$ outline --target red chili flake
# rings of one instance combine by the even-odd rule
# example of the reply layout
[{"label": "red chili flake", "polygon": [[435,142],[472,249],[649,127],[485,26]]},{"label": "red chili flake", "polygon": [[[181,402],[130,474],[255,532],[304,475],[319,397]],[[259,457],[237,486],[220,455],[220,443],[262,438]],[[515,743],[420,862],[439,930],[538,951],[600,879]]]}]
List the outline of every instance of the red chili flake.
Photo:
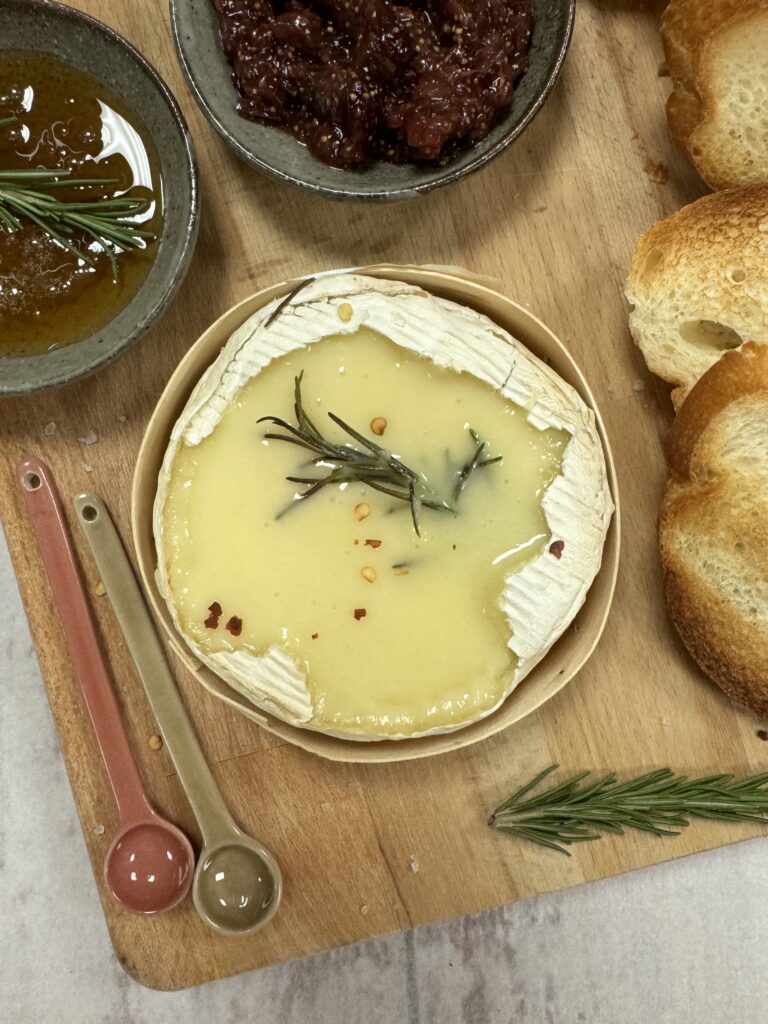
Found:
[{"label": "red chili flake", "polygon": [[319,633],[317,632],[315,632],[311,634],[311,637],[313,640],[318,638],[319,637]]},{"label": "red chili flake", "polygon": [[555,557],[559,560],[561,557],[566,543],[562,540],[557,540],[552,543],[549,548],[549,552]]},{"label": "red chili flake", "polygon": [[382,541],[378,539],[366,539],[364,543],[367,546],[369,546],[375,549],[381,546]]},{"label": "red chili flake", "polygon": [[358,608],[354,610],[354,618],[358,621],[366,616],[367,612],[366,608]]},{"label": "red chili flake", "polygon": [[232,616],[228,621],[225,628],[235,637],[240,635],[242,631],[242,619],[236,616]]},{"label": "red chili flake", "polygon": [[208,608],[210,614],[208,618],[204,620],[204,624],[207,628],[214,629],[218,628],[220,616],[222,615],[222,608],[219,602],[215,601]]}]

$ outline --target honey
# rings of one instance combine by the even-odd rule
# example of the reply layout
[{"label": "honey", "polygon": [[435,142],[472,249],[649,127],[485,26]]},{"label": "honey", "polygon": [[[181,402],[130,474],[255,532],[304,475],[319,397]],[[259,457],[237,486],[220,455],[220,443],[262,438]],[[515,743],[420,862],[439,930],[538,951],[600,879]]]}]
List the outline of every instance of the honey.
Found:
[{"label": "honey", "polygon": [[[149,209],[133,221],[159,238],[162,227],[162,190],[157,153],[140,119],[107,86],[83,72],[47,54],[11,51],[0,54],[0,119],[16,118],[0,126],[0,169],[9,170],[30,168],[68,169],[74,179],[105,179],[115,183],[86,188],[56,187],[56,197],[66,201],[89,201],[101,195],[123,195],[150,200]],[[138,292],[151,266],[158,242],[149,240],[144,248],[118,253],[118,272],[115,280],[111,262],[95,240],[84,234],[75,244],[93,260],[93,267],[52,239],[40,228],[21,217],[23,228],[11,232],[0,223],[0,356],[31,356],[80,340],[104,327]]]}]

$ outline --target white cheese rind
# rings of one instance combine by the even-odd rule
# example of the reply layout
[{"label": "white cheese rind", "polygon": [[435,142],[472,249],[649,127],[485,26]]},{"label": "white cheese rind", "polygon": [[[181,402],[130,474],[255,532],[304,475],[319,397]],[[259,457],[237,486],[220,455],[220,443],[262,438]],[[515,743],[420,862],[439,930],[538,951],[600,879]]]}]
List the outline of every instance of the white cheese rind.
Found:
[{"label": "white cheese rind", "polygon": [[[559,428],[572,434],[563,458],[562,472],[547,489],[541,505],[553,540],[563,542],[560,559],[547,550],[506,579],[500,603],[510,629],[508,644],[519,660],[509,686],[496,705],[477,717],[492,713],[542,658],[570,624],[583,603],[601,563],[603,545],[613,511],[604,456],[593,414],[575,390],[504,330],[477,311],[431,295],[405,283],[341,273],[312,280],[268,323],[283,299],[273,300],[236,330],[194,390],[172,432],[159,477],[153,522],[158,559],[157,582],[179,631],[195,656],[255,705],[295,725],[310,726],[313,712],[311,697],[301,670],[278,643],[258,657],[246,651],[206,653],[182,632],[167,582],[162,515],[174,457],[181,444],[194,446],[212,433],[228,405],[251,379],[276,358],[330,336],[355,332],[366,325],[404,348],[455,371],[473,374],[527,411],[527,419],[536,429]],[[349,321],[340,320],[338,308],[343,301],[352,307]],[[345,733],[347,739],[403,738],[381,735],[353,736]],[[466,723],[410,735],[453,731]]]}]

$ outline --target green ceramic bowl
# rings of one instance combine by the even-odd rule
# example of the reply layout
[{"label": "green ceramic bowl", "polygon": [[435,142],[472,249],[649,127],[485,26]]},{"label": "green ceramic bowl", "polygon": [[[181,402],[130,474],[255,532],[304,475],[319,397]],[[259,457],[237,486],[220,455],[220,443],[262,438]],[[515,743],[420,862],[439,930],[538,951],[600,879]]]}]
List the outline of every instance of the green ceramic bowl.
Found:
[{"label": "green ceramic bowl", "polygon": [[172,30],[181,66],[192,92],[206,117],[243,160],[276,178],[331,197],[364,200],[393,200],[409,198],[457,180],[481,168],[513,142],[533,119],[554,86],[570,42],[575,12],[575,0],[534,0],[534,23],[529,68],[517,86],[509,111],[484,140],[442,168],[379,162],[361,171],[342,171],[323,164],[290,135],[279,130],[249,122],[236,113],[237,94],[232,83],[230,68],[223,54],[216,17],[211,0],[170,0]]},{"label": "green ceramic bowl", "polygon": [[75,380],[108,363],[140,336],[168,305],[188,269],[196,238],[199,207],[196,164],[191,139],[178,105],[161,77],[126,40],[98,21],[51,0],[0,0],[0,55],[3,50],[28,50],[48,53],[75,66],[109,85],[133,111],[138,111],[158,153],[162,180],[174,186],[164,189],[164,226],[153,264],[137,294],[104,328],[81,341],[31,357],[0,357],[0,395],[18,395]]}]

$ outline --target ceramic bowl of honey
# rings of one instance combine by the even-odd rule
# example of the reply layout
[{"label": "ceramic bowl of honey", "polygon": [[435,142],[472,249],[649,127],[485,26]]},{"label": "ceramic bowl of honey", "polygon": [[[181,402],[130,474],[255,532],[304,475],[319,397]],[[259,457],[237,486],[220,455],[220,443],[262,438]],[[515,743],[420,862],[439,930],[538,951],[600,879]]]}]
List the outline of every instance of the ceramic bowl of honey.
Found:
[{"label": "ceramic bowl of honey", "polygon": [[79,379],[111,361],[133,342],[161,315],[184,277],[194,249],[199,207],[195,158],[189,133],[176,101],[159,75],[128,42],[95,19],[49,0],[0,0],[0,395],[20,395]]}]

